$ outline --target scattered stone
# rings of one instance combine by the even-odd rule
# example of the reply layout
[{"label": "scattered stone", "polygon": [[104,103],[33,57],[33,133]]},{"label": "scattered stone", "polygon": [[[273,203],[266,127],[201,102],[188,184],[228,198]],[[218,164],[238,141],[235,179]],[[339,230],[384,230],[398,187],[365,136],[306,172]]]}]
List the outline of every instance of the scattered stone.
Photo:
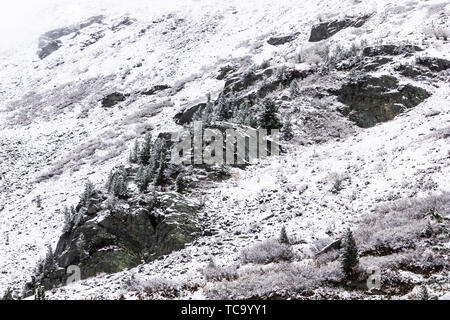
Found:
[{"label": "scattered stone", "polygon": [[373,57],[383,55],[395,56],[405,54],[411,54],[417,52],[423,51],[423,49],[417,46],[413,45],[402,45],[398,46],[394,45],[380,45],[382,46],[368,47],[364,48],[363,51],[363,56],[368,57]]},{"label": "scattered stone", "polygon": [[146,91],[142,91],[141,94],[144,95],[153,95],[160,91],[167,90],[165,89],[170,89],[170,86],[164,84],[162,85],[156,85],[154,86],[150,89]]},{"label": "scattered stone", "polygon": [[438,72],[449,69],[450,67],[450,61],[445,59],[430,57],[421,57],[416,59],[418,64],[426,67],[432,71],[434,72]]},{"label": "scattered stone", "polygon": [[121,93],[115,92],[108,95],[104,98],[102,100],[102,107],[107,108],[113,107],[115,105],[126,100],[126,95],[125,95]]},{"label": "scattered stone", "polygon": [[316,42],[327,39],[342,30],[349,27],[353,27],[358,28],[364,25],[366,21],[370,18],[371,15],[366,15],[358,18],[352,18],[350,17],[343,20],[336,20],[328,22],[321,23],[314,26],[312,28],[310,37],[309,42]]},{"label": "scattered stone", "polygon": [[294,35],[290,35],[278,37],[272,37],[266,42],[271,45],[276,46],[285,44],[294,40],[297,38],[298,34],[292,34]]}]

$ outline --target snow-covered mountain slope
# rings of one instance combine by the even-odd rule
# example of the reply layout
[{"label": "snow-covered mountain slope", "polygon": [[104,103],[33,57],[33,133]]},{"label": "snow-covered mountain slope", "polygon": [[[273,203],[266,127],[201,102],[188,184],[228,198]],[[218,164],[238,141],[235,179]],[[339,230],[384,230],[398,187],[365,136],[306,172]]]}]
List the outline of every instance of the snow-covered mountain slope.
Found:
[{"label": "snow-covered mountain slope", "polygon": [[[229,79],[218,79],[218,70],[228,65],[237,66],[238,73],[270,60],[270,66],[304,70],[317,69],[323,61],[311,53],[305,62],[299,55],[317,50],[316,44],[309,41],[312,26],[321,22],[343,20],[347,17],[370,17],[361,27],[349,26],[321,42],[333,51],[338,45],[347,50],[354,44],[360,47],[388,44],[420,46],[423,50],[412,55],[393,56],[390,62],[366,73],[374,77],[399,74],[396,64],[412,63],[419,57],[450,59],[450,42],[435,33],[448,33],[450,5],[447,1],[262,1],[169,1],[167,5],[135,1],[124,13],[106,1],[74,18],[69,16],[48,28],[67,28],[55,41],[56,46],[46,47],[50,54],[39,60],[39,38],[34,39],[33,46],[3,52],[0,69],[0,231],[4,235],[0,242],[0,293],[11,287],[19,291],[29,281],[38,260],[45,255],[47,243],[55,248],[64,226],[63,207],[77,204],[86,179],[103,186],[113,166],[127,163],[133,141],[152,129],[154,135],[180,130],[173,117],[186,108],[205,101],[208,93],[216,100]],[[427,90],[432,96],[391,121],[366,129],[359,128],[336,111],[341,104],[329,96],[312,99],[307,89],[322,87],[328,92],[353,76],[344,69],[325,75],[314,75],[299,83],[306,93],[282,105],[280,114],[293,117],[296,138],[285,144],[286,153],[242,170],[233,167],[231,180],[207,183],[188,194],[192,201],[206,204],[201,214],[205,227],[214,231],[198,238],[181,250],[135,268],[110,275],[101,275],[47,293],[50,298],[136,298],[149,296],[139,283],[152,282],[157,296],[168,287],[186,283],[181,297],[221,297],[230,291],[216,289],[224,284],[205,280],[203,269],[212,256],[218,266],[230,268],[239,262],[241,251],[259,241],[278,237],[282,225],[295,242],[293,248],[297,258],[293,266],[305,264],[326,244],[336,239],[348,227],[360,226],[363,218],[377,210],[378,205],[401,199],[427,199],[450,192],[448,135],[450,118],[448,72],[439,70],[430,77],[399,77],[399,87],[409,84]],[[315,112],[322,114],[326,120],[319,120],[316,134],[305,118]],[[105,108],[104,98],[113,93],[119,93],[123,102]],[[438,297],[449,289],[444,267],[439,275],[447,284],[435,290]],[[254,271],[251,264],[240,268],[242,283]],[[291,35],[285,44],[271,45],[267,40]],[[271,93],[278,97],[289,95],[287,87]],[[434,244],[448,253],[449,243]],[[328,125],[327,118],[339,122],[337,128]],[[343,190],[332,191],[338,179]],[[242,297],[235,287],[230,297]],[[409,276],[419,285],[422,277]],[[151,94],[147,92],[158,87],[166,88]],[[86,23],[91,16],[97,17],[94,23]],[[327,137],[316,141],[320,133]],[[264,268],[276,268],[271,263]]]}]

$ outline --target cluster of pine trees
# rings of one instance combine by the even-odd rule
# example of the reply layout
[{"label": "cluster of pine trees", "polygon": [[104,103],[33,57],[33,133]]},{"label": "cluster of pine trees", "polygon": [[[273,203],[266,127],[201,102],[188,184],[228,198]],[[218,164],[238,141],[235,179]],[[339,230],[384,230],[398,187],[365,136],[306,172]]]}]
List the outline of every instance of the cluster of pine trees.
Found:
[{"label": "cluster of pine trees", "polygon": [[134,181],[140,191],[145,193],[151,183],[162,188],[163,190],[167,182],[167,176],[166,176],[168,167],[167,158],[167,148],[165,140],[161,138],[157,139],[153,142],[151,134],[149,133],[144,137],[144,141],[141,143],[136,139],[133,149],[130,154],[130,162],[139,165],[139,168],[135,176]]},{"label": "cluster of pine trees", "polygon": [[269,129],[279,129],[283,127],[283,123],[280,118],[278,112],[278,108],[273,100],[269,98],[262,101],[262,112],[257,116],[250,108],[249,102],[245,101],[239,104],[234,103],[234,99],[233,94],[228,95],[222,94],[219,97],[215,106],[211,99],[211,95],[208,93],[206,105],[204,108],[199,108],[193,117],[193,121],[202,121],[206,127],[216,121],[230,121],[234,123],[243,125],[255,128],[259,127]]}]

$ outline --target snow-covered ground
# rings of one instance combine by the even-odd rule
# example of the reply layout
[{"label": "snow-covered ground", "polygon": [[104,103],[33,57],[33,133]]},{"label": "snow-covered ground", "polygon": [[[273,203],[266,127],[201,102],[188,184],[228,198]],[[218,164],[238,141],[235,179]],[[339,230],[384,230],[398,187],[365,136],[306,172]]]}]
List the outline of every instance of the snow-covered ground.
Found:
[{"label": "snow-covered ground", "polygon": [[[48,19],[26,34],[35,36],[29,42],[3,49],[0,65],[0,228],[0,293],[11,287],[19,291],[29,279],[38,259],[45,255],[46,244],[56,245],[63,228],[63,206],[76,205],[86,179],[102,185],[111,168],[126,161],[134,139],[150,128],[157,132],[177,131],[180,127],[173,122],[173,116],[187,105],[203,100],[209,91],[215,99],[225,82],[216,79],[217,69],[229,62],[259,63],[270,58],[274,65],[296,65],[292,57],[303,48],[307,48],[311,27],[315,23],[349,16],[374,15],[362,28],[346,28],[328,40],[331,45],[340,44],[346,47],[363,40],[370,44],[400,42],[426,46],[423,54],[450,59],[450,43],[444,41],[424,40],[434,25],[449,28],[450,4],[446,1],[305,1],[285,0],[219,1],[186,1],[131,1],[125,6],[117,1],[82,2],[78,5],[51,7],[51,0],[43,16],[54,15],[59,19]],[[441,138],[438,133],[450,127],[450,85],[437,80],[422,85],[434,94],[422,104],[391,121],[358,132],[351,136],[317,145],[290,145],[286,154],[266,160],[245,170],[233,169],[233,179],[212,184],[198,192],[206,198],[205,212],[217,234],[200,238],[182,250],[148,264],[115,274],[100,276],[49,292],[49,298],[136,298],[135,293],[127,291],[124,281],[134,274],[143,279],[157,277],[180,281],[202,278],[200,271],[213,256],[217,265],[230,265],[237,261],[241,250],[261,240],[277,237],[282,226],[300,243],[295,249],[306,255],[315,253],[317,243],[331,240],[385,199],[425,196],[450,190],[450,150],[447,138]],[[36,56],[39,35],[53,28],[73,25],[92,16],[101,14],[105,16],[101,24],[95,24],[62,38],[62,47],[43,60]],[[129,94],[128,100],[113,108],[101,108],[101,99],[112,91]],[[333,174],[350,176],[351,180],[339,194],[331,193]],[[268,45],[267,38],[298,33],[296,40],[281,46]],[[168,85],[173,89],[144,97],[140,92],[162,84]],[[191,297],[204,298],[201,288]],[[93,43],[87,46],[93,35],[102,35]],[[123,23],[126,16],[133,20],[132,24]],[[429,184],[430,188],[425,192],[422,184]]]}]

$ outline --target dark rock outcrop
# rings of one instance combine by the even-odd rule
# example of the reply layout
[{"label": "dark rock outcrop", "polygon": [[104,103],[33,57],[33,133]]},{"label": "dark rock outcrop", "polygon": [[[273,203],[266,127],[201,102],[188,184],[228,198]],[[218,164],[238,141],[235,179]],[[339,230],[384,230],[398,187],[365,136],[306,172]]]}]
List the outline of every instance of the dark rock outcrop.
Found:
[{"label": "dark rock outcrop", "polygon": [[202,110],[206,107],[206,103],[200,103],[186,108],[182,111],[178,112],[174,117],[176,123],[180,125],[182,125],[190,123],[193,121],[193,117],[194,115],[197,111]]},{"label": "dark rock outcrop", "polygon": [[394,45],[380,45],[382,46],[368,47],[364,48],[363,51],[363,56],[369,57],[373,57],[383,55],[395,56],[405,54],[411,54],[417,52],[423,51],[423,49],[417,46],[413,45],[402,45],[398,46]]},{"label": "dark rock outcrop", "polygon": [[427,67],[429,69],[434,72],[438,72],[446,70],[450,68],[450,61],[445,59],[432,57],[422,57],[417,59],[417,64]]},{"label": "dark rock outcrop", "polygon": [[317,257],[324,254],[332,251],[341,249],[342,239],[337,239],[339,240],[336,240],[327,245],[323,248],[317,253],[316,252],[315,257]]},{"label": "dark rock outcrop", "polygon": [[156,85],[151,88],[151,89],[144,91],[141,92],[142,95],[153,95],[160,91],[167,90],[165,89],[170,89],[170,86],[166,85]]},{"label": "dark rock outcrop", "polygon": [[414,107],[422,102],[431,96],[426,90],[410,85],[399,86],[398,81],[395,77],[389,76],[374,77],[370,76],[365,76],[345,84],[341,89],[331,92],[337,95],[339,101],[348,106],[340,111],[347,116],[359,126],[365,128],[371,127],[378,123],[390,120],[407,109]]},{"label": "dark rock outcrop", "polygon": [[53,40],[46,42],[46,44],[41,44],[38,52],[38,56],[41,60],[45,58],[57,50],[62,46],[62,42],[59,40]]},{"label": "dark rock outcrop", "polygon": [[432,72],[425,68],[420,66],[415,66],[406,64],[402,64],[395,67],[395,71],[399,72],[401,75],[406,77],[415,79],[421,77],[431,77],[433,76]]},{"label": "dark rock outcrop", "polygon": [[370,15],[366,15],[358,18],[352,18],[350,17],[343,20],[336,20],[328,22],[321,23],[313,26],[311,32],[309,40],[311,42],[316,42],[327,39],[342,30],[349,27],[353,27],[358,28],[364,25],[366,21],[370,18]]},{"label": "dark rock outcrop", "polygon": [[107,108],[112,107],[117,104],[126,100],[126,95],[125,95],[121,93],[115,92],[108,95],[102,99],[102,107]]},{"label": "dark rock outcrop", "polygon": [[95,23],[102,23],[104,16],[101,15],[92,17],[78,24],[68,27],[60,28],[49,31],[40,36],[38,46],[38,50],[37,54],[40,59],[44,59],[45,58],[57,50],[62,46],[62,42],[59,39],[65,36],[90,26]]},{"label": "dark rock outcrop", "polygon": [[236,67],[234,66],[227,65],[222,67],[221,67],[218,72],[218,76],[216,78],[217,80],[221,80],[225,79],[228,74],[232,72],[236,71]]},{"label": "dark rock outcrop", "polygon": [[[71,225],[60,238],[55,251],[55,258],[59,269],[45,275],[38,283],[47,289],[64,284],[66,276],[65,270],[72,265],[78,266],[81,271],[81,279],[85,279],[101,273],[114,273],[137,266],[144,261],[151,261],[161,256],[183,248],[185,244],[191,242],[200,232],[197,224],[196,215],[198,207],[186,201],[184,197],[175,193],[164,193],[157,196],[144,196],[134,199],[129,199],[126,206],[118,206],[112,210],[107,203],[106,197],[97,191],[89,203],[78,206],[77,217]],[[88,212],[93,203],[98,208],[98,212],[92,214]]]},{"label": "dark rock outcrop", "polygon": [[272,37],[267,40],[268,44],[275,46],[282,45],[292,41],[296,39],[298,34],[292,34],[294,35],[290,35],[278,37]]}]

